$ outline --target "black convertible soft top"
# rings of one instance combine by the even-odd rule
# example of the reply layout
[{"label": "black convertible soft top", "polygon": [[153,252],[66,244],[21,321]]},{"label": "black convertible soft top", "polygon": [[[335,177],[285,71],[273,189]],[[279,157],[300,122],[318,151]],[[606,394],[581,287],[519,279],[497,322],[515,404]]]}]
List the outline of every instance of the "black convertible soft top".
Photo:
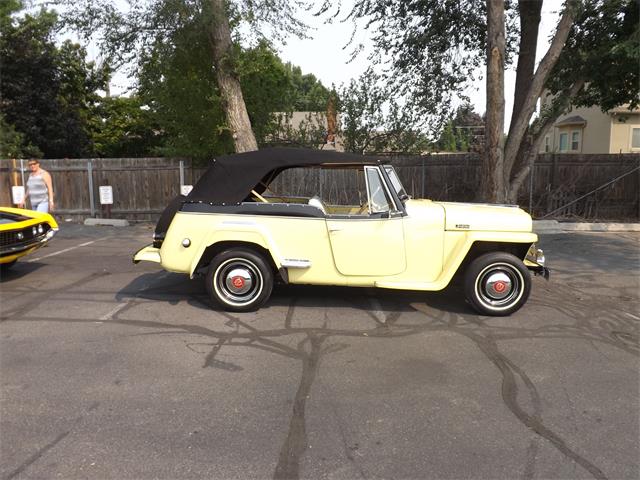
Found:
[{"label": "black convertible soft top", "polygon": [[258,193],[262,193],[268,183],[284,169],[296,167],[327,166],[337,167],[351,165],[374,165],[387,162],[383,158],[372,156],[365,156],[351,153],[295,148],[269,148],[256,151],[223,156],[215,158],[189,194],[184,200],[188,202],[203,202],[215,204],[223,204],[238,203],[244,201],[253,189]]}]

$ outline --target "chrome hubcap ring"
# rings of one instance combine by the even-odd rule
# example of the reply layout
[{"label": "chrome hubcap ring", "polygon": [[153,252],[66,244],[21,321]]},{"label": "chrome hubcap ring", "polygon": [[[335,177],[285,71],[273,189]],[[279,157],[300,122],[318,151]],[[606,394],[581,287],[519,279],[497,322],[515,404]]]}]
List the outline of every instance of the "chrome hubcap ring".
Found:
[{"label": "chrome hubcap ring", "polygon": [[488,307],[494,310],[504,310],[509,308],[520,300],[524,291],[524,279],[521,273],[512,265],[508,263],[496,263],[485,267],[477,276],[475,285],[476,295],[479,300]]}]

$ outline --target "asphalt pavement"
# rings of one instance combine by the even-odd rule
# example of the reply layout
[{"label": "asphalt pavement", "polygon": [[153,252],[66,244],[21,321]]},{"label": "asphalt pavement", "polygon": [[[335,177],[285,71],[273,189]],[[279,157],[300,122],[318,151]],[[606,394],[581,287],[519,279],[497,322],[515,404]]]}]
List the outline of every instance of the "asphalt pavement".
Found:
[{"label": "asphalt pavement", "polygon": [[165,272],[149,262],[133,265],[130,256],[152,238],[149,225],[114,228],[65,224],[49,246],[18,262],[0,281],[0,479],[82,478],[101,479],[465,479],[640,479],[640,232],[547,234],[540,237],[552,274],[548,282],[537,276],[528,305],[509,318],[478,317],[465,303],[459,286],[437,293],[414,293],[366,289],[278,286],[266,307],[255,313],[230,314],[210,308],[202,280]]}]

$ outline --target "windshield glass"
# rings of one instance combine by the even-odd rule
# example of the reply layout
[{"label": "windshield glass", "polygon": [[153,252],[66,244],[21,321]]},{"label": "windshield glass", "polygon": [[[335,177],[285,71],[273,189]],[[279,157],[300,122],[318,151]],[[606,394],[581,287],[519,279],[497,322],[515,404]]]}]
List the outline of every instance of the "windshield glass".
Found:
[{"label": "windshield glass", "polygon": [[405,200],[409,198],[405,191],[395,170],[392,165],[385,165],[384,167],[386,172],[389,177],[394,188],[398,196],[401,200]]}]

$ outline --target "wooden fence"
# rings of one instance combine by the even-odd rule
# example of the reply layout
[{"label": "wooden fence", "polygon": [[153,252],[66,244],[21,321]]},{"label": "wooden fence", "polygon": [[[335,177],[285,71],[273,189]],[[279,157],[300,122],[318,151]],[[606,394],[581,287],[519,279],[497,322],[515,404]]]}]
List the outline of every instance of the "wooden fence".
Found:
[{"label": "wooden fence", "polygon": [[[56,216],[78,220],[91,216],[103,216],[99,200],[98,186],[112,185],[114,200],[110,214],[115,218],[126,218],[130,220],[155,220],[171,198],[180,193],[180,184],[194,184],[203,172],[203,168],[194,167],[189,159],[145,158],[125,159],[69,159],[41,160],[41,166],[52,174],[56,199]],[[524,185],[519,200],[519,204],[539,218],[570,203],[570,205],[554,213],[553,218],[565,218],[634,221],[640,220],[640,154],[602,155],[546,154],[538,156],[532,177]],[[447,154],[449,155],[397,156],[390,158],[411,197],[448,201],[475,201],[478,191],[480,172],[480,157],[476,154]],[[329,200],[345,196],[353,179],[344,171],[321,172],[315,169],[311,172],[291,171],[278,181],[278,187],[290,194],[310,195],[316,193]],[[28,175],[26,161],[14,160],[0,160],[0,205],[11,206],[11,185],[21,185]],[[611,184],[592,193],[596,189],[621,176]],[[571,203],[585,194],[584,199]],[[530,184],[534,190],[530,196]]]}]

